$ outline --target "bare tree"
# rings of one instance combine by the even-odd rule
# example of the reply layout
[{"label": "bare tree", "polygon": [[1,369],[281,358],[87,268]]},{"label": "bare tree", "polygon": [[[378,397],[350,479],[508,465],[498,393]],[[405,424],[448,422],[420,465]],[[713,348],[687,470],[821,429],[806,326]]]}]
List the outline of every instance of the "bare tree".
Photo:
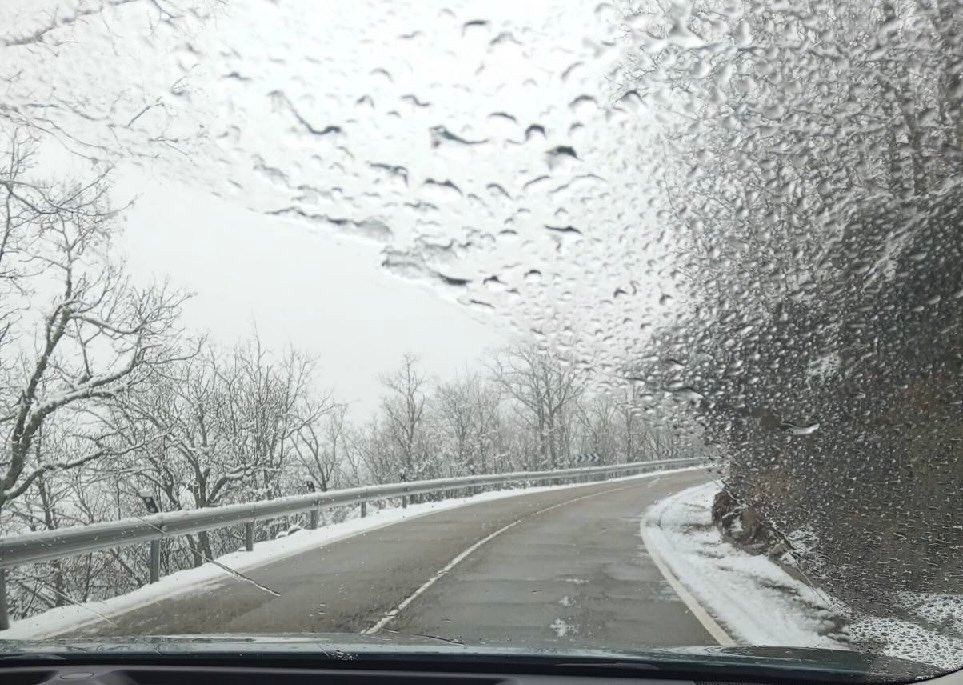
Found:
[{"label": "bare tree", "polygon": [[[190,357],[159,374],[137,392],[112,403],[110,421],[125,443],[133,447],[140,445],[132,457],[130,468],[139,488],[156,494],[159,505],[166,509],[189,509],[210,507],[229,501],[247,474],[230,450],[232,442],[224,416],[227,403],[225,384],[220,375],[221,360],[215,350],[199,343],[200,351],[192,347]],[[203,532],[188,538],[195,565],[213,556],[209,535]]]},{"label": "bare tree", "polygon": [[0,508],[24,493],[44,472],[75,468],[112,452],[113,446],[94,432],[85,433],[89,446],[65,461],[47,462],[30,449],[44,428],[53,420],[128,391],[155,368],[170,362],[176,355],[169,344],[184,296],[163,287],[138,288],[129,283],[122,267],[109,260],[110,238],[117,221],[107,202],[108,181],[102,175],[89,182],[55,186],[31,178],[31,142],[15,134],[4,156],[6,163],[0,170],[0,270],[4,297],[0,303],[0,317],[3,346],[0,350],[0,428],[3,438],[3,452],[0,458]]},{"label": "bare tree", "polygon": [[497,355],[492,362],[492,371],[495,382],[523,409],[528,424],[534,435],[540,465],[554,469],[560,466],[566,441],[567,422],[566,417],[585,388],[584,374],[561,357],[542,350],[538,346],[518,344],[507,348]]},{"label": "bare tree", "polygon": [[375,416],[363,425],[349,433],[345,446],[346,460],[359,482],[367,481],[377,483],[395,482],[399,477],[399,462],[394,452],[396,447],[390,433],[380,416]]},{"label": "bare tree", "polygon": [[385,418],[385,428],[392,443],[397,450],[403,477],[413,479],[422,476],[428,461],[424,443],[424,420],[427,397],[427,381],[417,368],[418,360],[414,355],[407,353],[402,356],[401,366],[395,372],[383,375],[380,380],[389,393],[382,399],[382,408]]},{"label": "bare tree", "polygon": [[439,386],[437,390],[437,409],[442,426],[443,435],[451,445],[452,468],[470,473],[485,473],[493,470],[500,420],[499,406],[500,399],[495,388],[477,373],[466,372],[452,380]]},{"label": "bare tree", "polygon": [[237,346],[228,362],[219,372],[224,388],[225,401],[223,406],[229,449],[245,474],[244,485],[249,499],[264,499],[280,496],[288,458],[294,454],[299,434],[305,426],[317,420],[330,403],[326,398],[311,404],[314,363],[308,356],[291,348],[279,358],[274,358],[264,347],[256,333],[247,343]]},{"label": "bare tree", "polygon": [[582,454],[591,456],[600,463],[612,463],[618,459],[620,450],[620,427],[618,423],[618,408],[612,395],[604,393],[584,394],[577,404],[576,414],[578,423],[581,430],[580,441]]},{"label": "bare tree", "polygon": [[337,482],[344,458],[347,426],[346,420],[347,404],[336,404],[329,407],[316,408],[312,406],[309,412],[311,416],[321,418],[304,422],[298,433],[294,446],[300,461],[312,479],[319,484],[322,491],[326,491]]},{"label": "bare tree", "polygon": [[[0,125],[25,129],[80,156],[99,161],[130,157],[154,157],[166,149],[183,150],[187,135],[182,128],[174,133],[170,124],[178,114],[177,104],[186,88],[186,72],[179,75],[176,63],[166,65],[173,72],[170,81],[158,81],[154,87],[133,67],[145,48],[154,50],[159,72],[173,53],[170,48],[223,7],[223,0],[67,0],[49,4],[5,17],[12,20],[0,29],[0,76],[6,87],[4,102],[0,103]],[[111,78],[97,78],[97,71],[109,63],[91,56],[100,52],[76,36],[101,31],[100,38],[109,44]],[[60,78],[65,62],[87,59],[91,78],[77,82]],[[117,76],[126,73],[137,74],[137,81]],[[50,98],[38,98],[38,92],[50,92]],[[117,31],[116,25],[130,30]]]}]

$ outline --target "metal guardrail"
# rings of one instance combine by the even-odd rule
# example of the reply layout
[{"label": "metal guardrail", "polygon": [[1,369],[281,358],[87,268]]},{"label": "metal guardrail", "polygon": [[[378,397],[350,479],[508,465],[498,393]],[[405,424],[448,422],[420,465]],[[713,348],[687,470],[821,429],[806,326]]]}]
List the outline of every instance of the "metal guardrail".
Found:
[{"label": "metal guardrail", "polygon": [[396,483],[298,495],[263,501],[155,514],[109,522],[30,533],[10,538],[0,538],[0,631],[9,627],[5,585],[5,569],[24,564],[61,558],[111,548],[150,543],[150,582],[156,582],[160,575],[160,543],[162,539],[240,524],[244,525],[246,550],[254,550],[255,521],[302,513],[309,513],[309,528],[317,528],[320,509],[332,506],[362,504],[362,516],[366,516],[366,502],[401,497],[404,507],[411,495],[462,490],[469,488],[517,483],[535,483],[658,471],[673,467],[680,468],[705,463],[703,458],[686,458],[545,471],[514,472]]}]

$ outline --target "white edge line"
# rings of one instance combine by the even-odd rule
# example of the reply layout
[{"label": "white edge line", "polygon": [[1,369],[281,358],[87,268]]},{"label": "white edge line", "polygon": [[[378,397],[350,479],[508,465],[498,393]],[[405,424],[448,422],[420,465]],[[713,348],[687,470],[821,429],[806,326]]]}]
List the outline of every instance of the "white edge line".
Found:
[{"label": "white edge line", "polygon": [[647,530],[646,516],[643,514],[640,527],[642,540],[648,554],[651,559],[663,576],[666,581],[694,616],[714,639],[723,647],[736,646],[736,642],[706,610],[701,606],[695,598],[683,585],[655,551],[655,547],[651,542]]}]

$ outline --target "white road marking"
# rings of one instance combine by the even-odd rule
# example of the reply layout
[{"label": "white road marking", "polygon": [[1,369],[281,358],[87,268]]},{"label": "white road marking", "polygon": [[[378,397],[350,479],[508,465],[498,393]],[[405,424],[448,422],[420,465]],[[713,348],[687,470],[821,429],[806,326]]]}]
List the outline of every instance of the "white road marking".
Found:
[{"label": "white road marking", "polygon": [[640,526],[642,540],[648,554],[667,582],[686,606],[712,637],[722,646],[736,646],[736,642],[720,625],[698,602],[692,594],[685,588],[655,551],[655,546],[651,544],[647,531],[644,511]]},{"label": "white road marking", "polygon": [[578,497],[537,510],[519,518],[502,527],[479,540],[460,553],[434,574],[422,585],[395,607],[384,614],[380,620],[360,633],[369,635],[378,633],[382,628],[393,620],[416,599],[459,563],[473,552],[497,536],[528,519],[563,506],[588,498],[620,491],[628,489],[635,486],[627,486],[627,487],[615,488]]}]

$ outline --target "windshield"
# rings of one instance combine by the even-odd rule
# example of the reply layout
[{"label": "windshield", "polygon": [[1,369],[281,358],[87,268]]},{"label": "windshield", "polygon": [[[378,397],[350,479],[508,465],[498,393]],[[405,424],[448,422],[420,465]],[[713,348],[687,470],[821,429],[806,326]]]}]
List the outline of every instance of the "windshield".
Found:
[{"label": "windshield", "polygon": [[317,639],[337,646],[680,659],[725,657],[778,665],[782,659],[875,679],[963,668],[963,151],[961,7],[951,0],[694,0],[320,3],[302,0],[12,0],[0,9],[0,640],[8,650],[132,644],[176,636],[262,640],[279,649]]}]

